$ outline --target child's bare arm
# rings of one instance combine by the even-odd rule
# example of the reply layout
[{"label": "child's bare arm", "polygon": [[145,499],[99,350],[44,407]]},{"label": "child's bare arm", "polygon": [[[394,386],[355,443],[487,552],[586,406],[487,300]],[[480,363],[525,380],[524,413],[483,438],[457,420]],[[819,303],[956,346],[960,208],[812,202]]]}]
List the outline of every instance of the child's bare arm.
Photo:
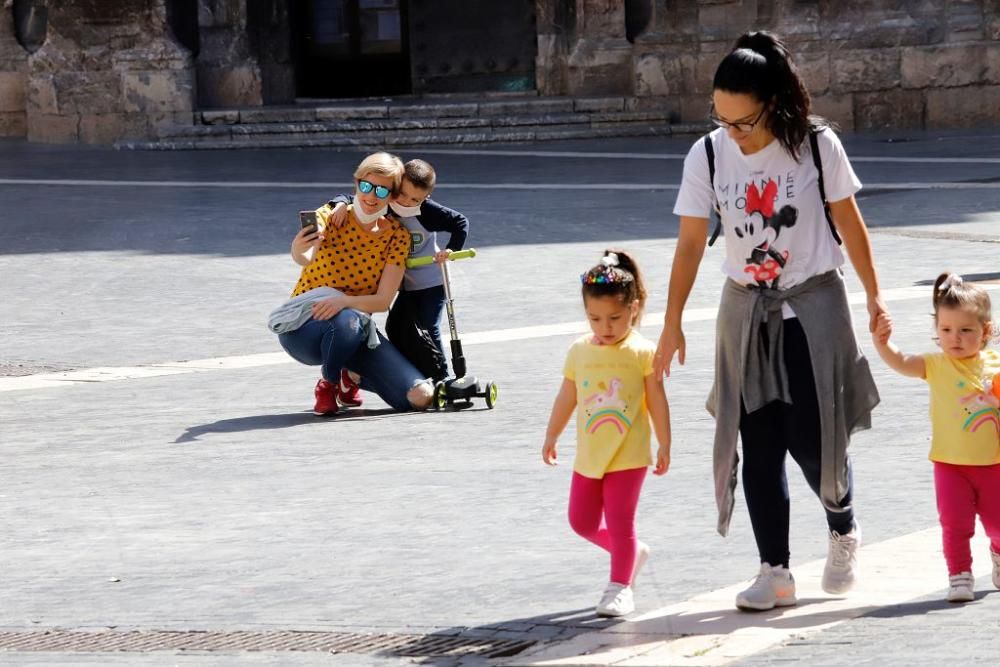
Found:
[{"label": "child's bare arm", "polygon": [[890,340],[892,329],[892,322],[887,314],[883,313],[877,317],[875,330],[873,334],[873,342],[881,358],[895,371],[905,376],[921,378],[926,378],[926,365],[922,356],[905,354]]},{"label": "child's bare arm", "polygon": [[669,405],[667,400],[663,383],[655,373],[646,376],[644,380],[646,400],[650,419],[659,445],[653,474],[661,475],[667,472],[670,464],[671,436]]},{"label": "child's bare arm", "polygon": [[553,405],[547,429],[542,454],[544,462],[549,465],[555,465],[557,456],[557,441],[572,416],[577,404],[576,388],[575,383],[565,377]]}]

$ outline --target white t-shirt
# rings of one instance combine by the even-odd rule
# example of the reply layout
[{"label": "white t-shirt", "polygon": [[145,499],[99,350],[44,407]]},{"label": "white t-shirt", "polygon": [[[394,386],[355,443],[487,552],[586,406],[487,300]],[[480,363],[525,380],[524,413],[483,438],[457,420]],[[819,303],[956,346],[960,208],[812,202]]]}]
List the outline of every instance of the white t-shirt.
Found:
[{"label": "white t-shirt", "polygon": [[[794,161],[777,139],[755,154],[745,155],[721,127],[710,134],[715,153],[715,195],[718,199],[726,244],[726,255],[722,269],[726,275],[741,284],[753,284],[784,289],[841,266],[845,260],[825,217],[809,142],[803,141],[798,162]],[[673,213],[679,216],[710,218],[713,202],[708,159],[703,141],[699,140],[691,148],[684,162],[683,177]],[[817,135],[827,200],[834,203],[855,194],[861,187],[839,139],[832,130],[825,129]]]}]

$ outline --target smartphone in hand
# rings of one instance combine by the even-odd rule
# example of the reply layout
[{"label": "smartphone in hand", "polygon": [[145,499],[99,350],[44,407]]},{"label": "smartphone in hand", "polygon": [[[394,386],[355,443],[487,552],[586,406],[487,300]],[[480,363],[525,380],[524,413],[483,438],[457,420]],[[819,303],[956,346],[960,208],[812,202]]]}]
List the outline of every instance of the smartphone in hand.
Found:
[{"label": "smartphone in hand", "polygon": [[302,229],[309,229],[309,234],[317,232],[319,227],[317,212],[313,210],[299,211],[300,225]]}]

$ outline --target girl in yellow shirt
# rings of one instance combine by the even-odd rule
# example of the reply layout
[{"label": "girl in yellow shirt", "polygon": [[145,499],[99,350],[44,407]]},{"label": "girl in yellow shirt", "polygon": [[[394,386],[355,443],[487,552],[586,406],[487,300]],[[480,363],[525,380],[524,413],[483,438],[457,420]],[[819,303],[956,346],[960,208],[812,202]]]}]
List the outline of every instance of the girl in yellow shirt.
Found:
[{"label": "girl in yellow shirt", "polygon": [[940,353],[917,355],[904,354],[890,341],[892,322],[886,314],[880,316],[873,337],[876,349],[889,366],[901,374],[925,379],[930,389],[930,412],[932,427],[932,444],[929,458],[934,462],[936,497],[943,534],[943,549],[949,572],[948,601],[965,602],[975,599],[970,540],[974,533],[977,512],[991,542],[992,582],[1000,589],[1000,413],[996,399],[988,394],[992,379],[1000,372],[1000,353],[986,348],[993,333],[990,297],[984,289],[965,282],[958,274],[944,273],[936,279],[933,295],[934,317]]},{"label": "girl in yellow shirt", "polygon": [[671,441],[668,404],[662,382],[653,373],[654,345],[633,328],[638,324],[647,294],[636,261],[624,251],[607,251],[599,264],[582,275],[582,297],[592,332],[572,344],[564,367],[564,379],[552,409],[542,454],[545,464],[556,465],[557,440],[575,410],[577,417],[577,447],[570,493],[569,520],[574,531],[611,553],[611,579],[596,610],[602,616],[622,616],[634,610],[632,583],[649,555],[649,547],[637,539],[633,521],[642,484],[650,463],[650,420],[659,443],[654,474],[663,475],[669,466]]}]

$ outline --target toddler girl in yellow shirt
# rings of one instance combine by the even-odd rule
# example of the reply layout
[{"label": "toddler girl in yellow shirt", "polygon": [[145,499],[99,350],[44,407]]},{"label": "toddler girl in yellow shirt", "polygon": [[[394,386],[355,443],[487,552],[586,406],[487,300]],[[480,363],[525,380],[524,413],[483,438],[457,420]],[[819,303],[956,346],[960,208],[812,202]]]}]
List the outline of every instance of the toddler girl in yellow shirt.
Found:
[{"label": "toddler girl in yellow shirt", "polygon": [[650,420],[659,443],[654,474],[663,475],[669,466],[671,440],[668,405],[662,381],[653,372],[654,345],[633,328],[638,324],[647,296],[636,261],[624,251],[607,251],[599,263],[581,276],[583,301],[592,332],[578,339],[570,348],[564,368],[564,379],[553,406],[542,453],[545,464],[556,465],[557,441],[575,410],[577,417],[577,446],[569,500],[569,522],[576,532],[611,553],[610,581],[596,610],[602,616],[621,616],[634,611],[632,583],[649,555],[649,547],[637,539],[634,518],[641,489],[650,461]]},{"label": "toddler girl in yellow shirt", "polygon": [[873,337],[877,351],[886,363],[900,374],[925,379],[929,386],[932,441],[929,458],[933,461],[937,503],[943,535],[943,549],[949,572],[948,601],[965,602],[975,599],[970,540],[974,533],[977,512],[991,542],[992,582],[1000,589],[1000,415],[995,398],[988,394],[991,381],[1000,371],[1000,352],[986,348],[993,333],[990,296],[986,291],[955,274],[942,273],[935,282],[933,294],[934,317],[939,353],[916,355],[904,354],[889,340],[892,332],[892,321],[885,313],[879,317]]}]

